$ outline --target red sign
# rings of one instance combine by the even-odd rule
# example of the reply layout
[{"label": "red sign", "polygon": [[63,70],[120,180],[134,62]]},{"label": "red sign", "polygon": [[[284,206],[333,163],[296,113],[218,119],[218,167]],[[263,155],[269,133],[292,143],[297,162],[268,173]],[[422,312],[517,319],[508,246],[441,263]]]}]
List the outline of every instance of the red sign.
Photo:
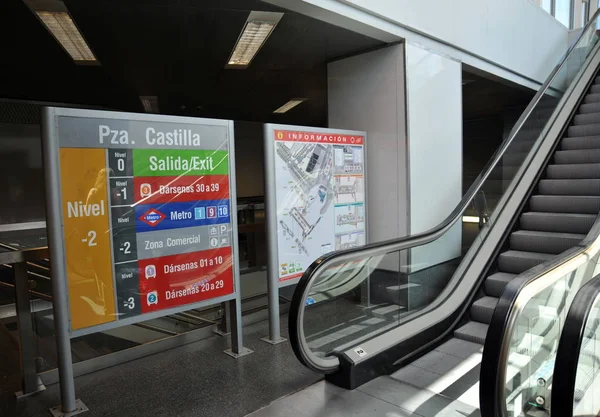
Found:
[{"label": "red sign", "polygon": [[151,177],[134,177],[134,188],[135,202],[142,204],[150,204],[174,202],[184,202],[208,200],[221,200],[229,198],[229,183],[227,175],[211,175],[207,176],[179,176]]},{"label": "red sign", "polygon": [[307,132],[295,131],[275,130],[275,140],[280,141],[306,142],[315,143],[339,144],[342,145],[364,145],[364,136],[347,135],[331,133],[325,133]]},{"label": "red sign", "polygon": [[142,313],[156,311],[176,307],[226,295],[233,293],[233,280],[231,247],[225,247],[217,249],[150,259],[140,260],[138,264],[139,270],[140,294]]}]

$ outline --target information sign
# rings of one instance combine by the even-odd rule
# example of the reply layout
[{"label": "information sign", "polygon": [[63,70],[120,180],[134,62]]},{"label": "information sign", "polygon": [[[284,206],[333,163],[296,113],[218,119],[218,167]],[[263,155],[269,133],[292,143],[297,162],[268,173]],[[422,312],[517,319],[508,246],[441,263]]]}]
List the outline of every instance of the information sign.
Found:
[{"label": "information sign", "polygon": [[113,322],[116,326],[120,320],[139,321],[149,314],[161,315],[210,303],[232,299],[236,290],[234,265],[235,205],[230,155],[232,140],[232,122],[132,114],[56,109],[55,127],[51,135],[58,145],[62,228],[71,332]]},{"label": "information sign", "polygon": [[277,209],[277,256],[278,276],[280,283],[294,283],[315,260],[328,252],[362,246],[366,243],[365,133],[291,126],[279,126],[267,125],[267,134],[274,149],[275,197]]}]

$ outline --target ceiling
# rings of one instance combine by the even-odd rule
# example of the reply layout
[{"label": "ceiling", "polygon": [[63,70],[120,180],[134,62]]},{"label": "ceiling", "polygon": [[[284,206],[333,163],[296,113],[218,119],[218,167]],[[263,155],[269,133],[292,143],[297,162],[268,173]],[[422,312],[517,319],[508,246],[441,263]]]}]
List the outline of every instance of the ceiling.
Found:
[{"label": "ceiling", "polygon": [[[138,96],[158,96],[160,113],[254,121],[325,125],[327,116],[327,85],[326,64],[336,59],[382,46],[381,42],[317,20],[254,0],[65,0],[66,5],[100,62],[101,66],[77,66],[20,0],[1,0],[0,5],[0,46],[2,53],[2,75],[0,87],[0,97],[98,106],[125,111],[143,111]],[[224,68],[250,10],[286,12],[282,20],[248,69],[234,70]],[[296,96],[310,99],[285,115],[273,115],[273,111]]]}]

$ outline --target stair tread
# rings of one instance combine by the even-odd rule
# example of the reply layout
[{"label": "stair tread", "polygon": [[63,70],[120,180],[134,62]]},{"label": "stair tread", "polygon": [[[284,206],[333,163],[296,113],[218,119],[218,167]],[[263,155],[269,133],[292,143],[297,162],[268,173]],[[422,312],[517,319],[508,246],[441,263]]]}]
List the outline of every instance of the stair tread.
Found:
[{"label": "stair tread", "polygon": [[500,297],[506,285],[516,277],[517,277],[517,274],[502,272],[496,272],[486,278],[485,285],[485,292],[489,295],[495,297]]},{"label": "stair tread", "polygon": [[519,230],[512,233],[512,235],[525,236],[533,236],[543,238],[571,238],[575,239],[578,238],[582,240],[587,235],[574,233],[554,232],[543,231],[529,230]]},{"label": "stair tread", "polygon": [[583,163],[579,164],[551,164],[546,167],[546,179],[556,179],[560,180],[575,179],[600,179],[600,163]]},{"label": "stair tread", "polygon": [[553,259],[556,255],[543,253],[514,250],[509,250],[500,254],[500,257],[509,257],[527,259],[533,259],[546,261],[547,260]]},{"label": "stair tread", "polygon": [[569,150],[592,149],[596,149],[600,148],[600,135],[593,136],[567,137],[562,138],[560,143],[561,149],[559,149],[565,151]]},{"label": "stair tread", "polygon": [[475,343],[484,344],[488,329],[489,325],[480,322],[470,321],[455,331],[455,337],[464,340],[470,341]]},{"label": "stair tread", "polygon": [[[543,212],[527,212],[522,214],[522,216],[532,216],[555,217],[559,217],[580,218],[584,218],[588,219],[593,218],[595,219],[596,215],[592,214],[574,213],[565,213]],[[565,196],[561,196],[564,198]]]},{"label": "stair tread", "polygon": [[532,212],[545,213],[564,213],[597,214],[600,210],[600,196],[580,195],[579,196],[571,195],[566,196],[537,194],[532,196],[530,200],[530,205]]}]

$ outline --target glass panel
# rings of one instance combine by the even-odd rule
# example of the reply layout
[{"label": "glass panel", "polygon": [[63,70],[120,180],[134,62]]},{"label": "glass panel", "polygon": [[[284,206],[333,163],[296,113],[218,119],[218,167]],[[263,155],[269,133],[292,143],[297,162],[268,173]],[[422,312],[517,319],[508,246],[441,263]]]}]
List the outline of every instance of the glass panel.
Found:
[{"label": "glass panel", "polygon": [[541,6],[546,12],[551,13],[552,5],[552,0],[542,0],[541,2]]},{"label": "glass panel", "polygon": [[573,409],[573,417],[580,417],[597,416],[600,412],[600,397],[598,394],[600,391],[600,298],[596,298],[594,305],[586,321],[584,335],[580,350],[576,373],[575,390]]},{"label": "glass panel", "polygon": [[[413,318],[415,313],[432,304],[443,292],[449,293],[453,285],[460,282],[461,277],[454,274],[464,258],[473,259],[505,203],[509,200],[512,180],[521,175],[550,127],[565,91],[579,75],[592,48],[598,40],[594,29],[590,28],[538,100],[534,102],[531,110],[517,127],[512,141],[503,156],[460,217],[462,221],[447,229],[443,235],[429,243],[403,250],[394,249],[398,241],[374,249],[338,256],[315,272],[304,295],[305,308],[302,325],[306,343],[303,348],[309,350],[320,364],[327,367],[335,361],[335,352],[359,343]],[[551,314],[541,306],[557,295],[551,290],[546,301],[543,294],[534,310],[538,314],[526,316],[523,329],[544,327]],[[482,182],[479,176],[473,184]],[[530,367],[539,362],[531,362]]]},{"label": "glass panel", "polygon": [[534,415],[536,410],[549,410],[550,390],[558,342],[564,321],[568,312],[572,296],[582,284],[581,273],[564,276],[532,297],[519,314],[510,342],[510,350],[508,358],[505,383],[506,403],[509,416]]},{"label": "glass panel", "polygon": [[555,0],[555,18],[564,25],[568,28],[570,27],[571,5],[571,0]]}]

